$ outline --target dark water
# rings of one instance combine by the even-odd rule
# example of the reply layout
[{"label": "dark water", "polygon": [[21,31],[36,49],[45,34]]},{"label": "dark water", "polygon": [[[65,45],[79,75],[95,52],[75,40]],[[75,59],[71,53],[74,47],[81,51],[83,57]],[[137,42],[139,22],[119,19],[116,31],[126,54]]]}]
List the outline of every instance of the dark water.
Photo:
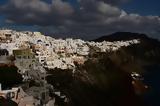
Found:
[{"label": "dark water", "polygon": [[154,65],[152,66],[146,67],[147,72],[144,76],[144,80],[145,78],[144,83],[146,84],[150,87],[149,92],[145,94],[145,100],[149,106],[160,106],[160,65]]}]

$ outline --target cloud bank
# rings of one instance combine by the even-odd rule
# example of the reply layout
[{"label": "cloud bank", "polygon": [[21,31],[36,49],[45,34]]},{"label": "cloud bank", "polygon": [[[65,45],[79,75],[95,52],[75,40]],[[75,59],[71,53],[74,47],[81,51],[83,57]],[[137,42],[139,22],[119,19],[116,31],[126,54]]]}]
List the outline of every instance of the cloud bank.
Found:
[{"label": "cloud bank", "polygon": [[127,31],[145,33],[153,37],[158,37],[158,36],[160,32],[160,18],[157,16],[142,16],[138,14],[132,13],[126,13],[125,10],[120,9],[120,5],[124,3],[126,3],[131,0],[77,0],[77,3],[75,4],[72,3],[67,0],[52,0],[50,4],[44,1],[46,0],[10,0],[5,4],[0,6],[0,14],[6,17],[6,23],[12,24],[27,25],[33,25],[37,26],[39,30],[45,33],[54,35],[58,35],[61,37],[75,37],[89,39],[95,38],[106,34],[115,32],[120,31]]}]

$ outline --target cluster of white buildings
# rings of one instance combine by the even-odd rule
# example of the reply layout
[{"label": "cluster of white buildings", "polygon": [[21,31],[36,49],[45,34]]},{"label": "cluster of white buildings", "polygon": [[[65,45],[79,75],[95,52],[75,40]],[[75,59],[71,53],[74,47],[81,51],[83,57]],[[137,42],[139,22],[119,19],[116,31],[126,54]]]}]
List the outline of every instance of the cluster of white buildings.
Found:
[{"label": "cluster of white buildings", "polygon": [[125,46],[126,47],[131,45],[140,43],[141,42],[137,39],[132,39],[134,40],[124,41],[118,41],[110,42],[106,41],[100,42],[95,42],[91,41],[93,42],[88,42],[89,45],[94,47],[98,47],[100,50],[100,52],[115,51],[119,49],[120,49],[120,48]]},{"label": "cluster of white buildings", "polygon": [[[40,32],[27,32],[29,31],[23,32],[19,32],[12,30],[0,30],[0,49],[7,49],[9,53],[9,55],[17,55],[15,56],[21,55],[21,59],[25,60],[26,59],[33,61],[28,63],[31,63],[37,61],[43,66],[52,69],[56,68],[67,69],[73,69],[75,66],[75,62],[82,64],[87,60],[87,56],[89,55],[90,51],[90,47],[95,47],[97,48],[101,51],[99,52],[115,51],[122,47],[123,46],[127,46],[141,42],[137,39],[126,41],[106,42],[108,41],[98,42],[88,41],[84,41],[80,39],[74,39],[68,38],[64,40],[62,39],[57,39],[47,36],[42,35]],[[25,52],[21,52],[20,54],[15,54],[12,52],[16,50],[23,51],[27,50],[30,49],[32,53],[25,54]],[[31,56],[33,53],[35,55],[30,57]],[[27,62],[23,62],[24,64],[28,62],[27,60]]]}]

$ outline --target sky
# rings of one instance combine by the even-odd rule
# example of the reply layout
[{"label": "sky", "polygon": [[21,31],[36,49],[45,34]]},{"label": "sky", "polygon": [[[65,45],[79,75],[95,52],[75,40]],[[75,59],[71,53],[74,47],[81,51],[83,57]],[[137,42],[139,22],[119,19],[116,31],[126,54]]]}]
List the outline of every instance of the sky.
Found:
[{"label": "sky", "polygon": [[39,31],[45,34],[50,35],[54,37],[70,37],[88,39],[92,39],[97,38],[101,36],[120,31],[134,32],[143,33],[148,35],[152,37],[160,39],[160,8],[159,3],[160,5],[160,0],[0,0],[0,28],[9,28],[18,30],[22,30]]}]

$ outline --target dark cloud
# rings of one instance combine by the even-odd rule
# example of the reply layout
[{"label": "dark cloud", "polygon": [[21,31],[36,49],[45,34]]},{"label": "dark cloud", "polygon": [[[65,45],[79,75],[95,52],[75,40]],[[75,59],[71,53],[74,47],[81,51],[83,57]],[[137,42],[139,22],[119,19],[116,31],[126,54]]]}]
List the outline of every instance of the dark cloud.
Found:
[{"label": "dark cloud", "polygon": [[7,18],[7,20],[13,22],[22,24],[26,24],[41,25],[39,26],[58,24],[62,23],[62,20],[65,20],[68,16],[72,14],[74,10],[70,4],[61,0],[51,0],[54,2],[51,4],[47,4],[46,2],[39,0],[10,0],[8,4],[1,6],[0,11],[1,9],[1,13],[5,15]]},{"label": "dark cloud", "polygon": [[41,0],[11,0],[6,4],[1,6],[0,9],[0,13],[6,17],[6,22],[12,24],[17,23],[15,24],[32,25],[36,25],[39,29],[41,31],[50,34],[65,36],[65,37],[68,35],[72,37],[79,37],[89,39],[99,36],[117,31],[128,31],[146,33],[151,35],[152,36],[158,36],[160,24],[160,18],[156,16],[141,16],[137,14],[129,14],[125,12],[126,11],[120,9],[119,5],[127,2],[131,0],[77,0],[78,6],[76,6],[80,8],[75,8],[72,3],[67,2],[67,0],[52,0],[52,3],[48,3]]}]

